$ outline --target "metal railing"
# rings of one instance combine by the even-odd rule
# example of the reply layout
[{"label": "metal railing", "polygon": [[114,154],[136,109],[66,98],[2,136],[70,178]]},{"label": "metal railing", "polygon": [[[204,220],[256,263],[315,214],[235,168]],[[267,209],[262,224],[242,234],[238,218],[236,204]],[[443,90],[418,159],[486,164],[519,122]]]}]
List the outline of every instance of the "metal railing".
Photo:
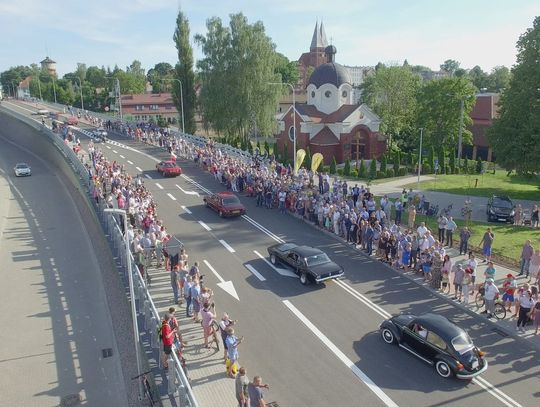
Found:
[{"label": "metal railing", "polygon": [[[137,266],[130,250],[125,247],[124,238],[120,225],[114,214],[105,212],[107,206],[102,198],[98,203],[92,198],[93,188],[90,173],[70,146],[66,144],[60,135],[53,132],[48,128],[28,117],[10,109],[3,109],[16,118],[29,124],[48,138],[63,156],[74,172],[78,177],[86,195],[92,204],[106,232],[110,238],[110,242],[120,261],[120,270],[125,284],[128,279],[128,263],[130,261],[134,287],[134,299],[136,303],[137,313],[144,318],[144,324],[139,326],[139,333],[146,332],[149,336],[152,350],[157,354],[156,360],[161,364],[159,335],[157,330],[161,323],[161,319],[147,286]],[[199,407],[192,391],[189,381],[175,352],[171,352],[168,362],[168,394],[177,398],[177,405],[181,407]]]}]

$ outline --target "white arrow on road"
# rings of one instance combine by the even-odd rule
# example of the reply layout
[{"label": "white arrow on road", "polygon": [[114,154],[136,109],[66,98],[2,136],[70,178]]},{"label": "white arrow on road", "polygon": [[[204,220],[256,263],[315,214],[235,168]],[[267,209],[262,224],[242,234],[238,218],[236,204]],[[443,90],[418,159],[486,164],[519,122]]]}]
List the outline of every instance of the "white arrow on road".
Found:
[{"label": "white arrow on road", "polygon": [[198,192],[194,191],[189,191],[185,190],[182,188],[177,184],[175,184],[177,188],[181,190],[184,193],[188,195],[193,195],[200,196]]},{"label": "white arrow on road", "polygon": [[239,301],[239,298],[232,281],[225,281],[207,260],[203,260],[203,261],[206,265],[214,274],[220,282],[217,285],[229,294],[235,298]]},{"label": "white arrow on road", "polygon": [[260,258],[264,261],[273,269],[280,274],[280,275],[290,277],[297,278],[300,277],[293,272],[293,271],[274,266],[274,265],[258,252],[258,251],[254,250],[253,252]]}]

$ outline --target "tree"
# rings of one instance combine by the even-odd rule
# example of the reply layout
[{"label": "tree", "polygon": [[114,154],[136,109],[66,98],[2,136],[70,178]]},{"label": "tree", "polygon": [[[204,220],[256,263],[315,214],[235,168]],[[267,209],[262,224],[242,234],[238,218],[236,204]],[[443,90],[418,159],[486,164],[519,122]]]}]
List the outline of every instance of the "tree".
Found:
[{"label": "tree", "polygon": [[540,46],[540,17],[536,17],[531,28],[521,35],[517,43],[517,54],[516,63],[512,69],[512,75],[507,88],[502,94],[499,104],[499,116],[487,133],[489,141],[497,158],[497,163],[509,171],[515,170],[519,173],[530,174],[540,172],[540,162],[538,158],[540,154],[540,93],[539,89],[540,67]]},{"label": "tree", "polygon": [[337,170],[337,163],[334,155],[329,169],[329,173],[332,174],[336,174]]},{"label": "tree", "polygon": [[429,150],[428,161],[431,171],[434,171],[435,169],[435,155],[434,146],[432,145]]},{"label": "tree", "polygon": [[489,86],[489,81],[488,74],[482,70],[483,69],[479,66],[477,65],[471,69],[468,74],[471,81],[475,87],[479,90],[490,87]]},{"label": "tree", "polygon": [[394,153],[394,159],[393,168],[395,176],[398,176],[399,174],[399,170],[401,165],[401,161],[400,152],[399,150]]},{"label": "tree", "polygon": [[275,72],[281,75],[281,83],[289,83],[293,85],[293,86],[298,83],[300,76],[298,69],[297,61],[290,61],[287,57],[280,53],[276,53],[276,59],[277,57]]},{"label": "tree", "polygon": [[480,174],[482,171],[482,161],[480,157],[477,158],[476,167],[476,173]]},{"label": "tree", "polygon": [[424,142],[428,145],[452,147],[457,146],[460,123],[460,107],[462,99],[464,104],[463,127],[463,144],[469,144],[472,140],[472,134],[468,129],[472,124],[472,120],[469,115],[475,103],[476,90],[468,78],[451,77],[432,80],[423,84],[418,94],[417,119],[417,127],[424,127]]},{"label": "tree", "polygon": [[350,176],[351,170],[350,160],[348,158],[345,162],[343,171],[343,175],[346,176]]},{"label": "tree", "polygon": [[364,178],[366,177],[367,169],[365,163],[363,159],[361,159],[360,165],[358,173],[358,177],[360,178]]},{"label": "tree", "polygon": [[[175,82],[170,80],[174,77],[174,69],[172,65],[166,62],[161,62],[156,64],[153,68],[149,69],[147,73],[147,79],[150,83],[152,87],[152,92],[155,93],[170,92],[174,88]],[[162,79],[168,79],[165,81]]]},{"label": "tree", "polygon": [[306,149],[306,153],[304,161],[304,166],[307,170],[311,170],[312,162],[312,155],[309,146],[307,146]]},{"label": "tree", "polygon": [[387,158],[386,154],[383,154],[380,160],[380,171],[384,173],[386,173],[387,167]]},{"label": "tree", "polygon": [[455,60],[449,59],[442,62],[444,63],[440,65],[440,69],[445,72],[447,72],[452,77],[455,73],[460,67],[460,63]]},{"label": "tree", "polygon": [[455,154],[454,149],[451,149],[450,151],[449,160],[449,164],[452,175],[456,173],[456,169]]},{"label": "tree", "polygon": [[108,80],[106,77],[107,73],[104,67],[100,68],[96,66],[91,66],[87,68],[85,75],[85,80],[94,88],[103,88],[107,86]]},{"label": "tree", "polygon": [[507,67],[503,66],[497,66],[492,69],[488,79],[489,81],[489,90],[496,92],[500,92],[505,89],[509,86],[511,76],[510,71]]},{"label": "tree", "polygon": [[173,100],[179,113],[183,111],[183,124],[185,131],[190,134],[194,134],[196,130],[195,113],[196,106],[195,79],[193,68],[193,50],[190,44],[190,33],[189,22],[183,13],[179,10],[176,21],[176,28],[173,37],[177,51],[178,57],[178,61],[175,67],[174,78],[179,80],[180,83],[174,81],[173,94]]},{"label": "tree", "polygon": [[207,36],[198,34],[195,38],[202,50],[204,57],[197,62],[201,83],[200,104],[204,122],[220,133],[237,134],[244,138],[249,137],[251,127],[255,125],[262,135],[272,135],[275,127],[275,110],[282,93],[288,91],[287,87],[269,85],[270,82],[279,82],[281,78],[276,72],[278,61],[275,46],[266,34],[261,21],[249,25],[247,18],[241,14],[230,15],[229,27],[224,26],[219,18],[212,18],[207,21]]},{"label": "tree", "polygon": [[265,154],[269,155],[269,146],[267,141],[265,139],[264,144],[264,150]]},{"label": "tree", "polygon": [[[366,102],[381,117],[381,131],[390,136],[389,145],[391,149],[392,145],[392,137],[400,144],[400,140],[399,135],[410,126],[415,116],[416,100],[416,94],[420,84],[420,79],[418,75],[414,74],[408,66],[382,66],[377,69],[375,74],[367,77],[362,85],[363,97]],[[386,168],[380,170],[385,172]]]},{"label": "tree", "polygon": [[377,161],[374,159],[372,159],[370,165],[369,174],[369,178],[372,179],[376,179],[377,175]]},{"label": "tree", "polygon": [[446,165],[446,151],[444,146],[442,145],[441,145],[438,150],[438,156],[439,170],[438,172],[442,174],[445,173]]}]

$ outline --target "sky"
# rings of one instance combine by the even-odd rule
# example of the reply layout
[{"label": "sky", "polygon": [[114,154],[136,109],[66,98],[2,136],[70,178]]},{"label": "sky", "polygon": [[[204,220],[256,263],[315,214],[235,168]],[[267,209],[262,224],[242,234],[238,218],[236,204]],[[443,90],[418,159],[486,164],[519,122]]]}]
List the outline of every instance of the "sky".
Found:
[{"label": "sky", "polygon": [[[118,66],[124,69],[136,58],[146,70],[161,62],[175,63],[177,59],[176,50],[172,40],[178,8],[184,12],[190,22],[191,36],[206,33],[206,19],[219,16],[227,26],[230,14],[242,12],[250,22],[262,21],[268,35],[276,45],[276,50],[292,60],[297,60],[303,52],[308,51],[316,21],[323,21],[327,36],[337,48],[336,62],[346,65],[374,66],[379,62],[401,64],[406,58],[411,65],[424,65],[436,70],[445,59],[458,60],[463,68],[471,68],[477,65],[489,72],[494,66],[503,65],[510,67],[515,63],[516,41],[532,24],[535,16],[540,15],[540,0],[460,0],[446,1],[402,0],[126,0],[0,0],[0,72],[14,66],[38,63],[47,56],[56,61],[59,76],[74,71],[78,62],[91,66]],[[203,57],[197,45],[193,42],[195,60]]]}]

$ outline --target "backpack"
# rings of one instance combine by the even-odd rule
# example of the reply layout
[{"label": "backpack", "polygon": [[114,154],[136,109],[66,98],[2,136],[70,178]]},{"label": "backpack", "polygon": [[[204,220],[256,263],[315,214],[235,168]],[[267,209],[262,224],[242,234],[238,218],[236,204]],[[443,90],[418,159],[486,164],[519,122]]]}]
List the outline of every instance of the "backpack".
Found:
[{"label": "backpack", "polygon": [[157,331],[158,337],[161,342],[163,338],[162,328],[163,330],[163,325],[162,323],[159,327],[158,325]]}]

